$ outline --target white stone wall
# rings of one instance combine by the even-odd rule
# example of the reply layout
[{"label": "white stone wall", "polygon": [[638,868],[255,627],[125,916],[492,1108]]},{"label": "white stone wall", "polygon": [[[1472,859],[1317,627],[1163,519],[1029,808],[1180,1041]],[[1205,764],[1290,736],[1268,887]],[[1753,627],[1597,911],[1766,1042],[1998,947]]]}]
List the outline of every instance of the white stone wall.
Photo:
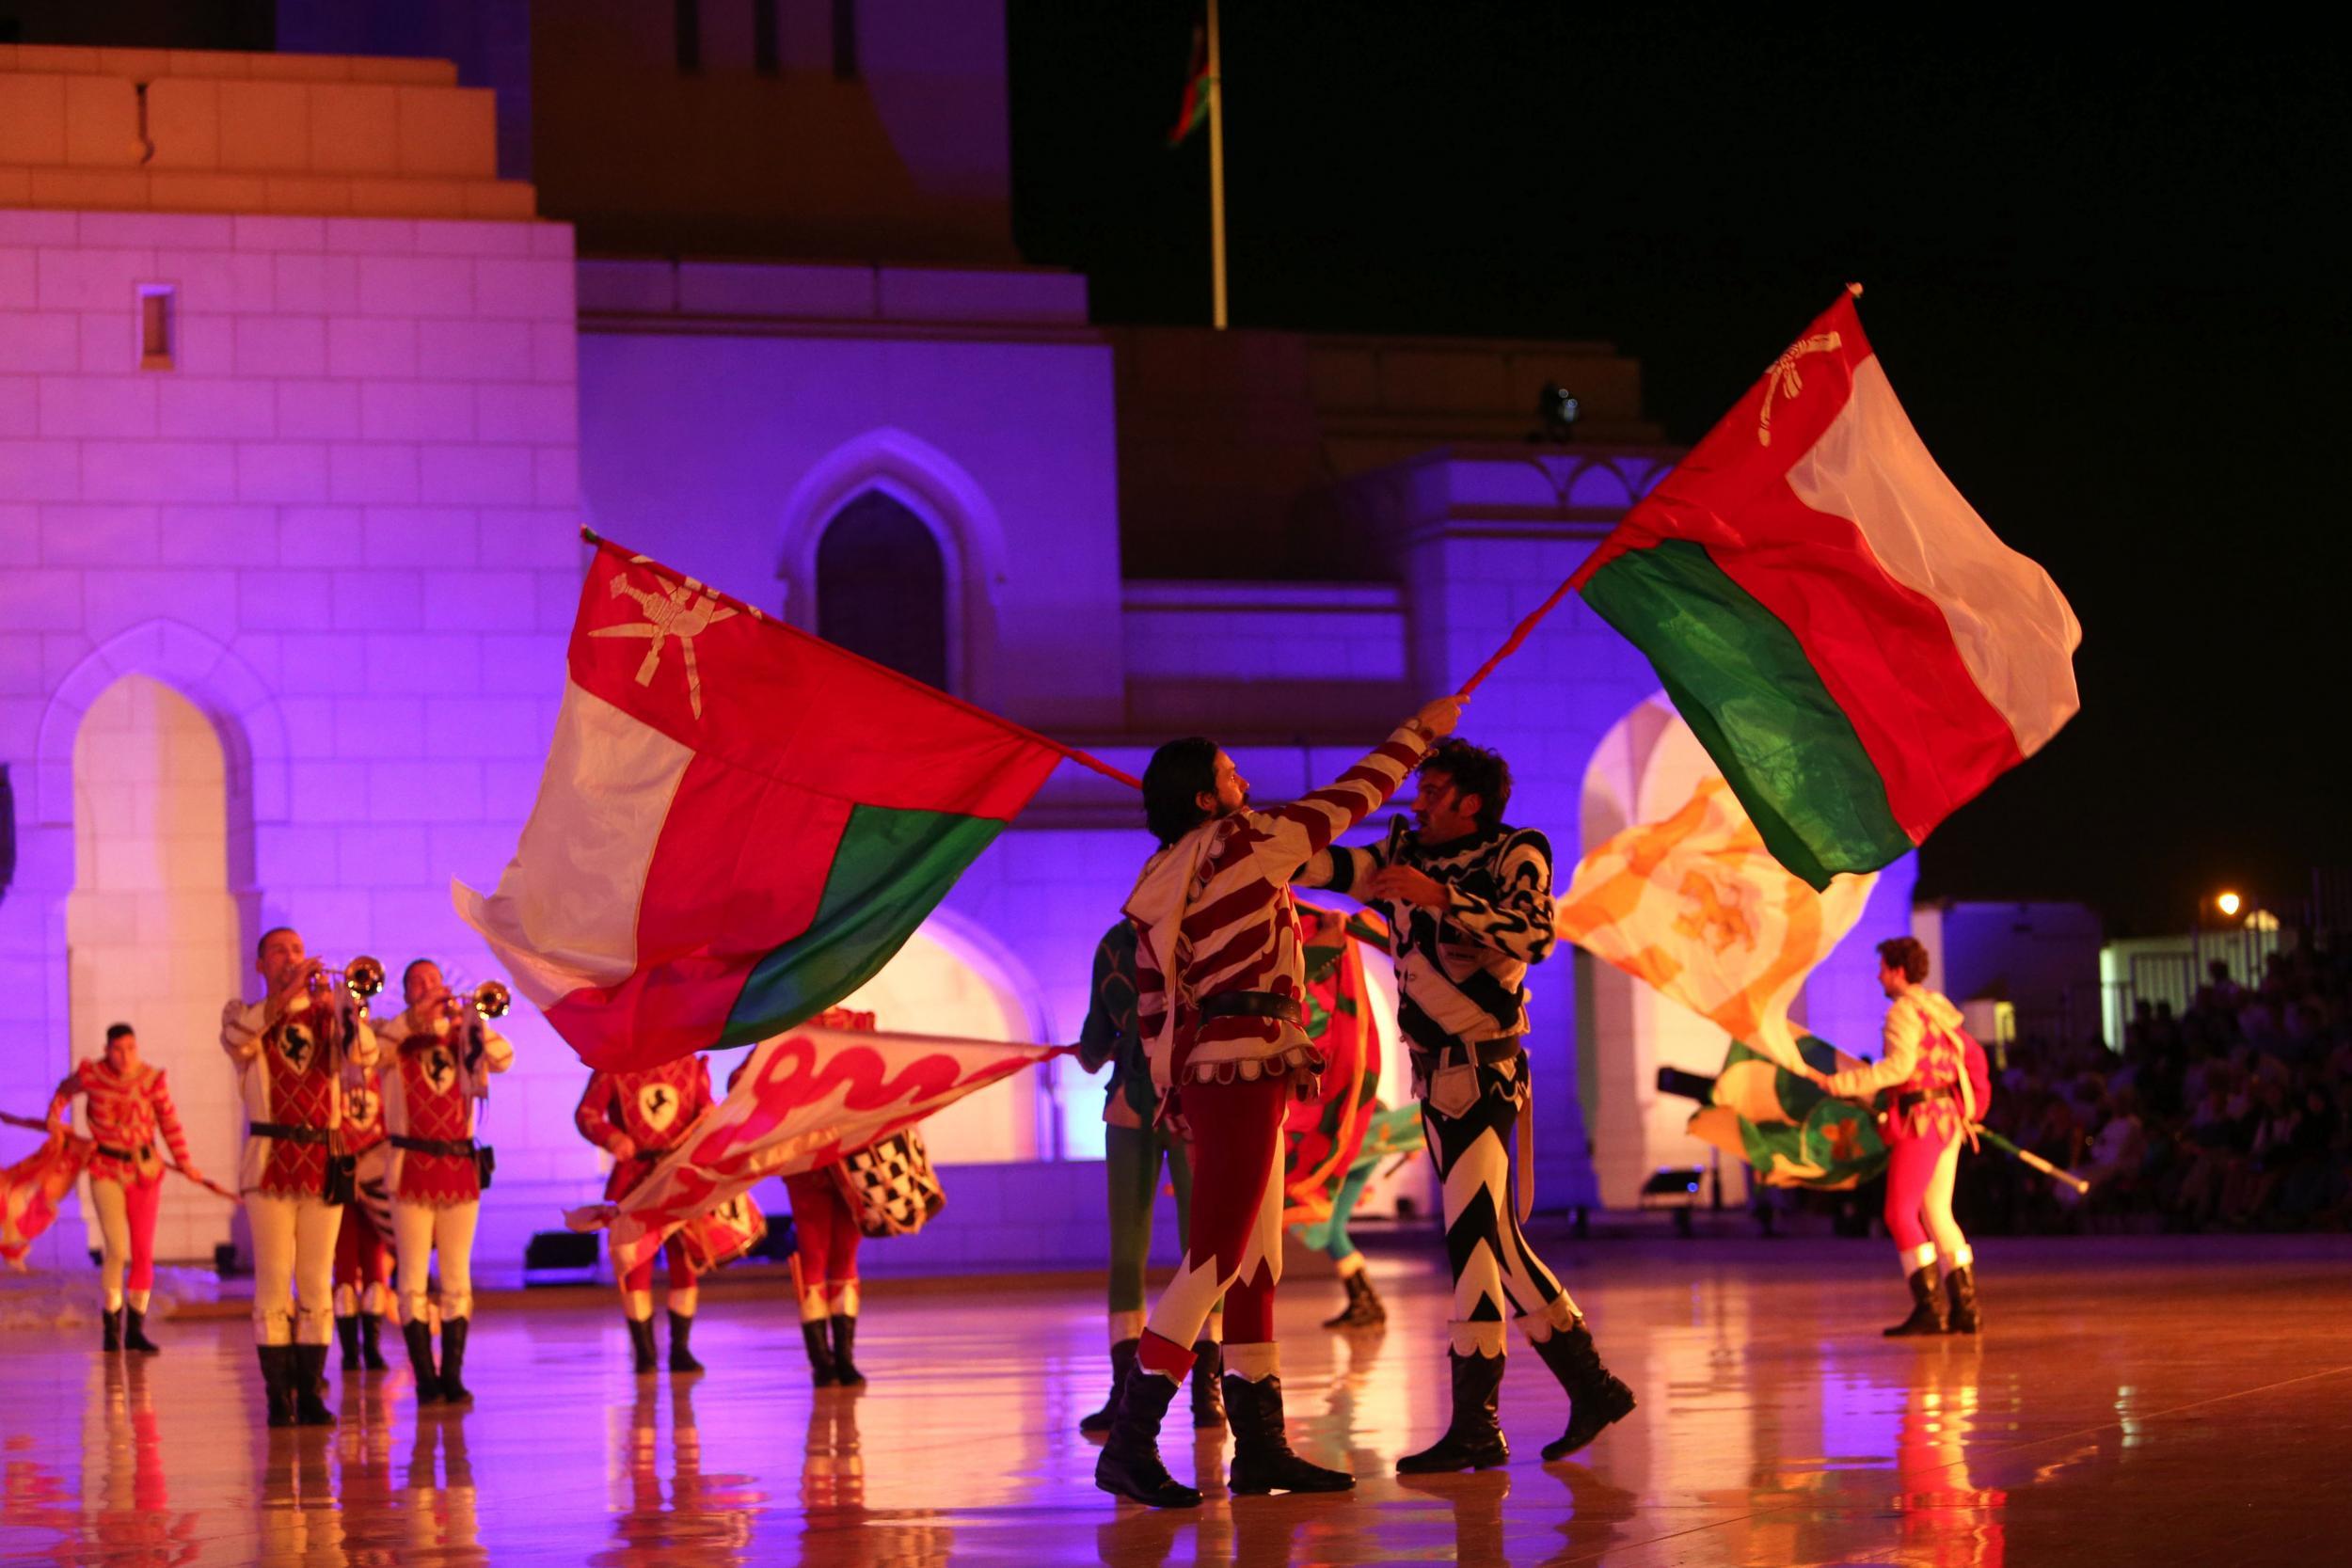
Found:
[{"label": "white stone wall", "polygon": [[[495,877],[532,801],[561,684],[562,653],[579,587],[575,324],[570,230],[543,223],[0,211],[0,555],[13,611],[0,637],[0,754],[15,784],[19,870],[0,907],[0,1103],[30,1108],[66,1067],[72,1018],[65,911],[74,878],[74,746],[89,706],[125,673],[151,676],[195,704],[223,750],[229,890],[237,898],[239,970],[250,990],[249,943],[264,926],[292,923],[332,959],[371,951],[393,966],[428,953],[466,978],[490,973],[485,955],[450,911],[449,876]],[[502,1163],[487,1229],[546,1225],[549,1182],[568,1196],[592,1183],[595,1164],[567,1124],[582,1070],[542,1023],[516,1020],[520,1062],[488,1114]],[[178,289],[173,368],[140,369],[135,291],[159,281]]]}]

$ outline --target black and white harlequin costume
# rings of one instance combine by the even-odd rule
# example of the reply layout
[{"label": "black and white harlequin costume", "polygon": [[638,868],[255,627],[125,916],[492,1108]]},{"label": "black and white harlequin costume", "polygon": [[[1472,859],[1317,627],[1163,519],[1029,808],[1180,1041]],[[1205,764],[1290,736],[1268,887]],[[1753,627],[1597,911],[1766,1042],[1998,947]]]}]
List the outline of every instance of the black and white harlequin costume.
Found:
[{"label": "black and white harlequin costume", "polygon": [[[1532,1090],[1527,1052],[1526,970],[1549,956],[1554,943],[1550,849],[1541,832],[1501,826],[1445,843],[1423,846],[1400,817],[1384,844],[1364,847],[1335,847],[1311,863],[1298,882],[1359,896],[1386,916],[1393,932],[1402,1031],[1408,1045],[1428,1147],[1442,1187],[1447,1246],[1454,1281],[1450,1354],[1454,1398],[1453,1426],[1435,1447],[1399,1461],[1406,1472],[1486,1467],[1508,1457],[1495,1410],[1505,1353],[1506,1308],[1571,1398],[1571,1419],[1563,1436],[1543,1449],[1548,1461],[1573,1452],[1634,1407],[1630,1391],[1601,1365],[1581,1311],[1522,1232],[1511,1178],[1515,1150],[1521,1157],[1520,1191],[1527,1191],[1526,1139]],[[1442,885],[1446,902],[1436,909],[1365,894],[1376,872],[1391,864],[1411,867]]]}]

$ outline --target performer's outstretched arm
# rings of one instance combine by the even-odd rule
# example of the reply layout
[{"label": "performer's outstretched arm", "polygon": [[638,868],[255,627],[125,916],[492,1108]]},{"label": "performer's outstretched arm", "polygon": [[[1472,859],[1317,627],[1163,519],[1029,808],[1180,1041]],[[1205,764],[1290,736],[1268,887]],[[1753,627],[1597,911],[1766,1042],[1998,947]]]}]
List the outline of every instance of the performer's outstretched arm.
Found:
[{"label": "performer's outstretched arm", "polygon": [[1455,882],[1446,883],[1445,922],[1464,940],[1530,964],[1543,961],[1556,943],[1549,841],[1540,832],[1523,831],[1514,834],[1504,847],[1498,869],[1499,895],[1489,899]]},{"label": "performer's outstretched arm", "polygon": [[1351,829],[1389,800],[1425,756],[1435,739],[1451,729],[1460,705],[1449,697],[1431,703],[1332,784],[1269,812],[1250,814],[1252,824],[1262,836],[1253,850],[1271,880],[1291,881],[1338,836]]}]

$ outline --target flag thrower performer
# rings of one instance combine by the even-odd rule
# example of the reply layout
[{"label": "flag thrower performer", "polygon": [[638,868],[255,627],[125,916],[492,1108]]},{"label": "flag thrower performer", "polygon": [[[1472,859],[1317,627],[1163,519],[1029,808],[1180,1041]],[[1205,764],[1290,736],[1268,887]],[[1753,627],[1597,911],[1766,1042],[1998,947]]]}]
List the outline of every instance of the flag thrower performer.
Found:
[{"label": "flag thrower performer", "polygon": [[392,1210],[389,1186],[389,1146],[386,1140],[381,1067],[363,1067],[347,1060],[343,1068],[342,1140],[343,1151],[354,1161],[353,1197],[346,1203],[337,1239],[334,1273],[335,1321],[343,1370],[387,1370],[380,1341],[381,1320],[390,1314]]},{"label": "flag thrower performer", "polygon": [[[1136,929],[1123,916],[1099,942],[1092,963],[1089,1008],[1079,1034],[1078,1061],[1089,1072],[1110,1066],[1104,1108],[1107,1212],[1110,1243],[1107,1288],[1112,1386],[1104,1407],[1082,1418],[1079,1431],[1095,1435],[1110,1431],[1121,1387],[1132,1374],[1146,1323],[1146,1273],[1163,1161],[1174,1192],[1179,1231],[1188,1234],[1193,1179],[1185,1139],[1158,1119],[1159,1102],[1144,1039],[1136,1028]],[[1221,1311],[1213,1308],[1192,1348],[1191,1409],[1196,1429],[1221,1429],[1226,1422],[1221,1389]]]},{"label": "flag thrower performer", "polygon": [[1452,1424],[1434,1446],[1398,1461],[1400,1473],[1490,1468],[1509,1457],[1496,1410],[1506,1351],[1506,1307],[1571,1401],[1564,1434],[1542,1449],[1547,1462],[1571,1455],[1635,1407],[1631,1390],[1602,1365],[1581,1312],[1519,1228],[1532,1205],[1530,1060],[1520,1041],[1528,1030],[1526,970],[1549,956],[1555,941],[1549,844],[1542,833],[1503,825],[1512,781],[1498,752],[1450,739],[1422,762],[1409,831],[1399,820],[1379,847],[1332,848],[1311,863],[1299,880],[1350,895],[1380,911],[1390,924],[1399,984],[1400,1026],[1409,1047],[1427,1143],[1443,1192],[1446,1243],[1454,1279],[1449,1354],[1453,1401]]},{"label": "flag thrower performer", "polygon": [[106,1352],[158,1353],[144,1328],[154,1277],[154,1239],[165,1167],[154,1147],[159,1134],[181,1171],[199,1180],[162,1069],[142,1063],[134,1027],[119,1022],[107,1030],[103,1055],[79,1063],[56,1087],[48,1117],[53,1128],[63,1128],[72,1097],[84,1096],[93,1150],[86,1171],[102,1237],[102,1349]]},{"label": "flag thrower performer", "polygon": [[353,1162],[337,1148],[343,1063],[373,1066],[379,1050],[366,1013],[367,999],[381,990],[383,971],[373,958],[355,958],[340,972],[309,956],[299,932],[280,926],[264,933],[257,946],[256,966],[269,992],[258,1005],[232,1000],[223,1008],[222,1046],[236,1067],[248,1122],[239,1178],[253,1239],[255,1260],[253,1323],[270,1426],[332,1425],[335,1418],[321,1398],[327,1348],[333,1334],[332,1270],[343,1205],[352,1194]]},{"label": "flag thrower performer", "polygon": [[[614,1163],[603,1197],[615,1203],[640,1185],[713,1102],[707,1057],[691,1054],[642,1070],[595,1071],[576,1111],[575,1125],[584,1138],[611,1155]],[[662,1247],[668,1269],[669,1369],[675,1374],[704,1370],[691,1351],[691,1331],[698,1300],[697,1276],[679,1236],[672,1235]],[[616,1278],[631,1341],[635,1372],[647,1375],[658,1370],[652,1317],[652,1260],[651,1256]]]},{"label": "flag thrower performer", "polygon": [[1157,1455],[1157,1431],[1216,1301],[1226,1300],[1223,1392],[1235,1445],[1229,1486],[1236,1494],[1347,1490],[1354,1477],[1307,1463],[1288,1447],[1271,1317],[1280,1260],[1284,1114],[1293,1093],[1313,1093],[1321,1061],[1305,1030],[1303,958],[1289,883],[1311,857],[1389,799],[1435,741],[1457,722],[1460,699],[1434,700],[1332,784],[1270,812],[1249,809],[1247,781],[1215,742],[1198,736],[1170,742],[1156,751],[1143,781],[1147,823],[1164,847],[1146,864],[1124,908],[1137,927],[1138,1018],[1164,1117],[1191,1136],[1195,1181],[1184,1258],[1153,1308],[1095,1472],[1098,1487],[1156,1507],[1199,1506],[1200,1493],[1173,1481]]},{"label": "flag thrower performer", "polygon": [[[482,1194],[490,1167],[489,1149],[476,1141],[476,1102],[487,1099],[489,1076],[512,1068],[514,1049],[488,1022],[507,1010],[507,990],[491,980],[466,996],[452,995],[435,960],[413,959],[403,973],[404,1010],[386,1022],[379,1036],[387,1054],[384,1115],[391,1151],[389,1169],[403,1334],[421,1403],[471,1402],[462,1378],[472,1305],[470,1260]],[[437,1312],[428,1302],[428,1267],[438,1254],[440,1291]],[[436,1318],[441,1333],[437,1368],[432,1341]]]},{"label": "flag thrower performer", "polygon": [[1867,1101],[1883,1090],[1890,1094],[1880,1123],[1889,1149],[1884,1221],[1899,1250],[1914,1304],[1910,1317],[1884,1331],[1888,1337],[1978,1333],[1982,1325],[1974,1283],[1972,1249],[1953,1215],[1952,1199],[1960,1148],[1989,1100],[1989,1070],[1981,1048],[1963,1027],[1963,1014],[1947,997],[1924,986],[1931,968],[1928,951],[1915,938],[1899,937],[1878,943],[1880,983],[1889,1000],[1881,1060],[1831,1074],[1808,1067],[1805,1076],[1833,1096]]}]

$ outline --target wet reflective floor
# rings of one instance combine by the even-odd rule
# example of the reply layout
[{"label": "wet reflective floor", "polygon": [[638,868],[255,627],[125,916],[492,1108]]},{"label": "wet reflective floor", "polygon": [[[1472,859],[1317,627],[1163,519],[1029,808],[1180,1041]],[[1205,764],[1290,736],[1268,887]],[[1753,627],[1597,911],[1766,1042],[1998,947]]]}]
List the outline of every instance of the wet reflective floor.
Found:
[{"label": "wet reflective floor", "polygon": [[1588,1243],[1553,1253],[1643,1408],[1574,1462],[1544,1465],[1536,1449],[1561,1429],[1565,1406],[1533,1354],[1514,1355],[1502,1403],[1516,1459],[1486,1475],[1399,1480],[1392,1464],[1444,1424],[1443,1281],[1400,1262],[1378,1266],[1391,1318],[1385,1332],[1342,1336],[1314,1326],[1338,1305],[1328,1279],[1286,1283],[1284,1371],[1296,1446],[1363,1478],[1352,1497],[1228,1499],[1219,1444],[1171,1432],[1170,1466],[1212,1493],[1200,1511],[1158,1514],[1115,1503],[1090,1486],[1095,1447],[1073,1429],[1106,1391],[1099,1303],[1090,1289],[875,1290],[858,1341],[867,1389],[812,1391],[787,1302],[710,1300],[694,1344],[711,1370],[696,1379],[634,1378],[614,1312],[501,1299],[479,1313],[468,1373],[479,1402],[463,1416],[416,1409],[406,1371],[334,1377],[338,1430],[271,1433],[259,1425],[259,1381],[242,1321],[168,1323],[161,1358],[101,1357],[90,1331],[0,1334],[0,1561],[92,1564],[1099,1564],[1555,1563],[1697,1564],[2321,1563],[2352,1562],[2352,1247],[2338,1242],[2164,1243],[2118,1240],[1987,1245],[1980,1267],[1991,1332],[1980,1340],[1883,1341],[1876,1331],[1904,1305],[1884,1246],[1824,1243]]}]

